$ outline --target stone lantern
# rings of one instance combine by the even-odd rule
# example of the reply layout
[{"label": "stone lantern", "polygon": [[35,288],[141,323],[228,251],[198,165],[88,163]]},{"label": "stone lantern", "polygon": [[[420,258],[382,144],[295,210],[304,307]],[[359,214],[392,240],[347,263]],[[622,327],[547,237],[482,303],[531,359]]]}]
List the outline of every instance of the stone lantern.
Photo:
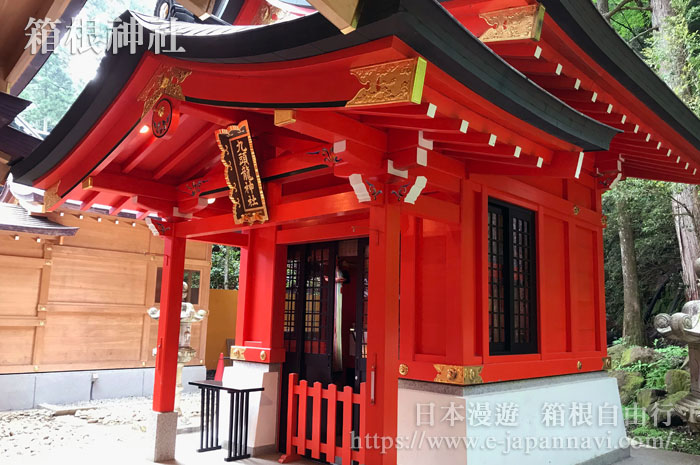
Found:
[{"label": "stone lantern", "polygon": [[[175,410],[181,416],[180,401],[181,393],[183,389],[182,380],[182,373],[184,365],[196,357],[196,350],[191,347],[191,327],[192,323],[203,321],[209,311],[202,309],[196,311],[192,303],[185,302],[188,288],[187,283],[183,282],[183,288],[180,321],[180,326],[177,368],[177,374],[175,398]],[[148,311],[148,315],[153,319],[158,320],[160,315],[160,310],[155,307],[151,307]]]},{"label": "stone lantern", "polygon": [[[691,386],[690,393],[673,408],[688,424],[693,432],[700,432],[700,300],[686,302],[681,311],[672,315],[663,313],[656,316],[654,322],[657,331],[663,336],[675,341],[687,343],[689,354],[689,365],[691,376]],[[694,262],[694,271],[700,285],[700,258]]]}]

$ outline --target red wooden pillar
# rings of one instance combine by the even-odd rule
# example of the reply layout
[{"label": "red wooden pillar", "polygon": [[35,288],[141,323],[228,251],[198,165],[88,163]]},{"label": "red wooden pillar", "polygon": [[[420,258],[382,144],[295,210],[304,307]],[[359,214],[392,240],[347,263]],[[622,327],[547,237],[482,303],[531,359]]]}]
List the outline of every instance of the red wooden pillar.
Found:
[{"label": "red wooden pillar", "polygon": [[[286,247],[277,244],[277,231],[275,226],[251,229],[249,233],[249,243],[247,249],[241,249],[238,310],[236,326],[236,345],[270,350],[264,362],[282,362],[284,357],[283,334],[284,296],[286,256]],[[249,357],[246,351],[246,360],[262,362],[259,356]]]},{"label": "red wooden pillar", "polygon": [[186,239],[172,236],[164,236],[164,254],[161,289],[160,314],[158,326],[157,347],[153,404],[153,410],[157,412],[173,412],[175,394],[181,305],[185,257]]},{"label": "red wooden pillar", "polygon": [[[374,436],[396,438],[397,432],[398,394],[398,348],[400,243],[400,206],[388,204],[383,206],[371,206],[370,211],[368,317],[368,359],[366,413],[366,431],[370,438],[369,443],[374,446]],[[371,447],[366,450],[366,465],[396,464],[397,457],[395,448],[391,448],[383,455],[380,448]]]}]

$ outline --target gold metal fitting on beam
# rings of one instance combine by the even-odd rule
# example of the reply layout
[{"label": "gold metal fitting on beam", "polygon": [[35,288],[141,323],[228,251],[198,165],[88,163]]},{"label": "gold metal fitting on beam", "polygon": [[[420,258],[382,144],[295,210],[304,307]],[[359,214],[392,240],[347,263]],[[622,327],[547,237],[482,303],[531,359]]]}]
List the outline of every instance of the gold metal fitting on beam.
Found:
[{"label": "gold metal fitting on beam", "polygon": [[294,123],[296,122],[296,114],[294,110],[288,109],[276,109],[274,112],[274,126],[282,126]]},{"label": "gold metal fitting on beam", "polygon": [[408,373],[409,369],[407,365],[402,363],[402,364],[399,365],[399,374],[403,376],[406,376]]},{"label": "gold metal fitting on beam", "polygon": [[438,364],[434,364],[437,374],[434,381],[439,383],[461,385],[466,385],[479,384],[483,383],[483,379],[481,377],[482,366],[462,366]]},{"label": "gold metal fitting on beam", "polygon": [[236,360],[245,360],[245,356],[244,354],[246,349],[247,348],[243,347],[232,346],[231,349],[230,358]]},{"label": "gold metal fitting on beam", "polygon": [[545,9],[543,5],[536,4],[525,6],[512,8],[490,12],[481,13],[479,16],[491,27],[481,34],[479,38],[482,42],[492,42],[522,40],[530,40],[539,41],[541,36],[542,28],[544,19]]},{"label": "gold metal fitting on beam", "polygon": [[346,103],[346,107],[368,106],[401,103],[412,103],[417,104],[421,103],[424,84],[427,67],[427,62],[422,57],[413,58],[383,63],[356,68],[350,70],[351,74],[355,76],[361,84],[367,86],[359,90],[353,99]]}]

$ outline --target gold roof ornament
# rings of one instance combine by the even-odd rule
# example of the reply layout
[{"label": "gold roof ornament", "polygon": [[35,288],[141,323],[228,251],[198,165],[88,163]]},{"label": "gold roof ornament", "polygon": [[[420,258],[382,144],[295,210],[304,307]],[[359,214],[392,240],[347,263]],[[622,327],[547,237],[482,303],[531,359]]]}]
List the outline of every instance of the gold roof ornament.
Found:
[{"label": "gold roof ornament", "polygon": [[140,102],[143,101],[144,105],[141,117],[142,118],[150,111],[161,98],[166,95],[184,102],[185,98],[181,85],[193,71],[181,68],[161,66],[152,77],[136,99]]},{"label": "gold roof ornament", "polygon": [[350,70],[351,74],[355,76],[361,84],[368,86],[359,90],[353,99],[346,103],[346,107],[368,106],[401,103],[412,103],[417,104],[421,103],[427,65],[426,59],[418,57],[355,68]]},{"label": "gold roof ornament", "polygon": [[524,6],[483,13],[479,15],[491,27],[481,34],[479,38],[482,42],[494,42],[530,39],[536,41],[540,40],[545,11],[545,6],[538,4]]}]

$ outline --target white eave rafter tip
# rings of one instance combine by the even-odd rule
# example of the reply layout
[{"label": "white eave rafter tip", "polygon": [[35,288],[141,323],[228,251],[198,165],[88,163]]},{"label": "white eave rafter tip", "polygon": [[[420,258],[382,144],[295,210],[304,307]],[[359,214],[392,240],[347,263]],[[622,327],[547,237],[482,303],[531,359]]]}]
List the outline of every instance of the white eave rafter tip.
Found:
[{"label": "white eave rafter tip", "polygon": [[519,158],[521,154],[521,150],[522,150],[520,146],[516,146],[514,152],[514,156],[515,158]]},{"label": "white eave rafter tip", "polygon": [[427,116],[431,118],[434,118],[436,114],[437,108],[437,107],[435,104],[431,103],[429,103],[427,111]]},{"label": "white eave rafter tip", "polygon": [[580,178],[580,175],[585,154],[582,150],[579,154],[577,165],[575,173],[575,178],[578,179]]},{"label": "white eave rafter tip", "polygon": [[461,132],[466,134],[468,130],[469,124],[469,122],[465,120],[461,120],[460,131]]},{"label": "white eave rafter tip", "polygon": [[540,168],[543,166],[544,159],[542,157],[538,157],[537,162],[537,167]]}]

